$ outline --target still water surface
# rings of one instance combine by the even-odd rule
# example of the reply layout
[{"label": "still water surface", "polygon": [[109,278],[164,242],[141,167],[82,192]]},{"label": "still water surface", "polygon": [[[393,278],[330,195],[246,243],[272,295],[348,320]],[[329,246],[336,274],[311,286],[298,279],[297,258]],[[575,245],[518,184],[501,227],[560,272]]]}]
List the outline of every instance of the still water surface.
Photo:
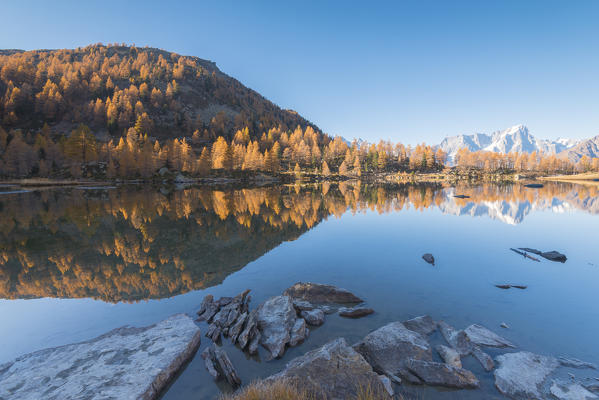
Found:
[{"label": "still water surface", "polygon": [[[253,307],[298,281],[328,283],[347,288],[363,298],[377,313],[359,320],[346,320],[331,314],[324,325],[313,330],[305,343],[287,351],[282,359],[267,362],[247,356],[229,345],[229,354],[245,383],[281,370],[289,360],[342,335],[351,343],[386,323],[426,314],[462,329],[473,322],[487,326],[517,344],[519,348],[543,354],[566,355],[599,364],[599,293],[599,187],[552,182],[537,190],[518,185],[478,185],[454,187],[439,185],[393,185],[379,186],[354,183],[326,184],[242,189],[185,188],[180,190],[125,187],[102,190],[57,189],[22,192],[0,188],[0,364],[24,353],[92,338],[122,325],[145,326],[179,312],[194,314],[205,295],[232,296],[250,287]],[[164,399],[211,399],[227,387],[214,384],[205,369],[199,353],[165,394]],[[536,263],[509,250],[510,246],[560,251],[569,257],[565,264],[542,260]],[[491,377],[474,362],[467,360],[463,364],[480,378],[485,398],[499,398]],[[428,390],[421,398],[480,398],[482,393]],[[528,285],[527,290],[499,290],[493,285],[505,283]],[[427,265],[420,257],[426,252],[435,254],[436,266]],[[455,199],[454,194],[470,195],[468,199]],[[503,321],[511,327],[507,330],[499,327]],[[200,351],[210,343],[204,338]]]}]

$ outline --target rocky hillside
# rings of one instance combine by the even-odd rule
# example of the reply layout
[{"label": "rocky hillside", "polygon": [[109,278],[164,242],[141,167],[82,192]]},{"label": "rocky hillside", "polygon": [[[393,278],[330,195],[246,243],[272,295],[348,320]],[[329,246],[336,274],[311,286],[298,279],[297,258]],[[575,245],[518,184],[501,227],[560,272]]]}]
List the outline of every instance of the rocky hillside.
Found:
[{"label": "rocky hillside", "polygon": [[564,151],[560,153],[559,157],[566,158],[573,162],[577,162],[581,160],[585,155],[590,158],[595,158],[599,157],[599,135],[595,136],[595,137],[581,142],[575,146]]},{"label": "rocky hillside", "polygon": [[76,49],[23,51],[19,50],[0,50],[0,125],[6,129],[20,128],[26,130],[37,130],[47,123],[54,132],[67,133],[80,123],[86,123],[98,137],[121,136],[129,128],[138,122],[149,135],[160,139],[187,136],[196,131],[207,141],[222,136],[231,138],[237,129],[248,126],[252,139],[274,127],[292,130],[299,125],[303,128],[310,125],[319,133],[318,128],[294,111],[282,109],[265,98],[219,70],[215,63],[195,57],[185,56],[153,48],[139,48],[132,46],[98,44]]}]

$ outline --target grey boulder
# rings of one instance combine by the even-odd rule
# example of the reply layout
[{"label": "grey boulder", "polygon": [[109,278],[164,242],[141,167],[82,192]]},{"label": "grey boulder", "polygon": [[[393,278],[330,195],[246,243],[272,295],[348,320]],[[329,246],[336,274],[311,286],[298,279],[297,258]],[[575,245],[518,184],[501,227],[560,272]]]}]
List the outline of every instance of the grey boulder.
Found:
[{"label": "grey boulder", "polygon": [[[431,349],[426,339],[418,333],[408,329],[400,322],[393,322],[378,329],[365,336],[362,341],[353,346],[369,363],[376,372],[387,375],[390,377],[397,375],[409,381],[414,381],[414,377],[409,374],[405,368],[406,362],[411,359],[417,360],[432,361],[432,354]],[[416,379],[416,383],[420,380]]]},{"label": "grey boulder", "polygon": [[264,302],[259,308],[257,314],[257,323],[261,336],[260,343],[270,352],[271,358],[278,358],[282,356],[285,350],[285,346],[290,340],[290,333],[295,323],[296,317],[296,312],[293,306],[292,299],[288,296],[274,296]]},{"label": "grey boulder", "polygon": [[319,326],[323,324],[324,322],[325,316],[324,312],[320,309],[312,309],[314,310],[301,311],[300,316],[310,325],[315,326]]},{"label": "grey boulder", "polygon": [[294,299],[298,299],[313,303],[319,304],[336,303],[340,304],[349,303],[360,303],[364,301],[347,290],[330,285],[311,283],[298,282],[286,290],[283,294],[291,297]]}]

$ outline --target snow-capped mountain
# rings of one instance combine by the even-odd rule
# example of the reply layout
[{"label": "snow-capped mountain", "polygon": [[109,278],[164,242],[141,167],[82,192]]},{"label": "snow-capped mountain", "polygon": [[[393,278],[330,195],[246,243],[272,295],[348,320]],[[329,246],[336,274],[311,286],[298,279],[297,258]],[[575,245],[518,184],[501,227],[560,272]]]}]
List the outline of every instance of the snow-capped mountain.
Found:
[{"label": "snow-capped mountain", "polygon": [[578,141],[571,139],[559,138],[555,140],[548,140],[535,138],[524,125],[517,125],[504,130],[494,132],[491,134],[477,133],[470,135],[462,135],[447,137],[439,144],[440,148],[448,154],[448,161],[453,162],[455,156],[460,149],[465,147],[472,151],[491,151],[503,153],[516,152],[522,152],[531,153],[535,151],[550,154],[556,154],[568,149],[578,144]]}]

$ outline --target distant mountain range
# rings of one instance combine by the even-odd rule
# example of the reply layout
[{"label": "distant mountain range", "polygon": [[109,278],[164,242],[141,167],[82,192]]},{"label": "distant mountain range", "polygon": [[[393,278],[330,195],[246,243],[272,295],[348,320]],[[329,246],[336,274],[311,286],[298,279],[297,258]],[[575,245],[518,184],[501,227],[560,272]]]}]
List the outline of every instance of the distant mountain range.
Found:
[{"label": "distant mountain range", "polygon": [[517,125],[507,129],[489,134],[479,133],[468,135],[460,135],[447,137],[440,143],[439,147],[448,154],[448,161],[453,162],[455,156],[460,149],[467,148],[471,151],[490,151],[502,153],[517,152],[531,153],[535,151],[547,154],[559,154],[582,145],[584,142],[572,139],[560,138],[553,140],[539,139],[532,135],[526,126],[522,125]]}]

